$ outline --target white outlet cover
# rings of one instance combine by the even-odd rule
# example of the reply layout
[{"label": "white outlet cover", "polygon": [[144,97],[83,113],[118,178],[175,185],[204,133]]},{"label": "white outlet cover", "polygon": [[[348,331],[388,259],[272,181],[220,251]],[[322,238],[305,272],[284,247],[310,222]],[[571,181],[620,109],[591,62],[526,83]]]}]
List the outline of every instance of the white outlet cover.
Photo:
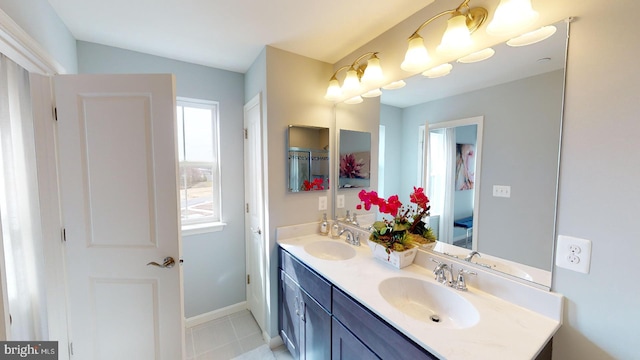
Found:
[{"label": "white outlet cover", "polygon": [[344,208],[345,206],[345,196],[343,195],[338,195],[336,198],[336,207],[339,208]]},{"label": "white outlet cover", "polygon": [[321,196],[319,197],[318,210],[323,211],[323,210],[327,210],[327,196]]},{"label": "white outlet cover", "polygon": [[557,240],[556,253],[556,266],[572,270],[583,273],[588,274],[590,269],[591,253],[591,242],[590,240],[563,235],[559,235]]}]

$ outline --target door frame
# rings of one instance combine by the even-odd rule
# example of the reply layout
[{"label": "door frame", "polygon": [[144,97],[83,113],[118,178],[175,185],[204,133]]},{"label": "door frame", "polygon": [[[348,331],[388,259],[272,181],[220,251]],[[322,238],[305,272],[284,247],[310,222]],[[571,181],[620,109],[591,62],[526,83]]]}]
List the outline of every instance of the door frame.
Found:
[{"label": "door frame", "polygon": [[[266,279],[269,275],[267,263],[267,245],[265,240],[267,235],[265,229],[266,225],[265,208],[266,199],[265,170],[264,158],[263,139],[263,121],[261,93],[259,93],[246,103],[243,108],[244,118],[243,124],[246,132],[246,120],[248,111],[253,108],[257,107],[260,115],[259,121],[261,130],[259,135],[261,144],[260,153],[255,157],[262,163],[261,172],[259,175],[262,181],[260,183],[262,187],[259,208],[263,209],[260,213],[259,223],[260,221],[261,240],[264,243],[263,252],[259,255],[262,259],[263,266],[260,270],[263,274],[265,280],[262,281],[262,300],[261,307],[262,319],[256,319],[261,328],[264,337],[268,332],[267,327],[269,323],[266,303],[267,299],[267,283]],[[245,264],[247,276],[250,272],[250,260],[248,248],[251,243],[251,235],[253,231],[251,228],[249,213],[245,211]],[[249,296],[250,286],[247,280],[246,286],[247,308],[249,305]],[[251,183],[245,178],[245,198]],[[247,165],[247,155],[245,152],[244,158],[245,168]],[[247,136],[245,132],[245,141]],[[251,134],[250,136],[255,136],[255,134]]]},{"label": "door frame", "polygon": [[[43,75],[32,86],[32,96],[36,90],[39,97],[32,99],[33,105],[34,131],[37,137],[36,158],[38,169],[38,183],[41,208],[41,223],[43,227],[45,269],[47,286],[46,290],[49,333],[57,337],[59,359],[69,359],[67,309],[67,292],[64,262],[64,248],[62,242],[59,194],[57,190],[57,162],[48,162],[56,157],[56,145],[55,120],[53,114],[53,105],[52,86],[50,76],[69,73],[66,69],[8,15],[0,9],[0,52],[32,74]],[[0,312],[8,314],[8,300],[6,296],[6,283],[0,289],[2,296],[0,303]],[[53,193],[49,189],[56,189]]]}]

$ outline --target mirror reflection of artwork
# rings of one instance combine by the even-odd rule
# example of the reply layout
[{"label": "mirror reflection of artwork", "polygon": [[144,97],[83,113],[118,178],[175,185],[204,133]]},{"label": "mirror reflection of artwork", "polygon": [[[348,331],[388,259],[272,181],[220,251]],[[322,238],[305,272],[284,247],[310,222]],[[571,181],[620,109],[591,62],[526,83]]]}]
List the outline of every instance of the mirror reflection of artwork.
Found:
[{"label": "mirror reflection of artwork", "polygon": [[466,190],[470,190],[474,188],[475,176],[475,152],[473,144],[456,144],[456,163],[455,186],[456,191]]},{"label": "mirror reflection of artwork", "polygon": [[341,129],[340,132],[339,150],[340,154],[339,159],[339,188],[343,189],[348,188],[355,188],[368,187],[370,183],[371,142],[371,133],[355,131]]},{"label": "mirror reflection of artwork", "polygon": [[340,163],[340,177],[344,178],[365,179],[369,179],[370,175],[369,167],[370,159],[370,152],[360,152],[356,153],[341,154]]}]

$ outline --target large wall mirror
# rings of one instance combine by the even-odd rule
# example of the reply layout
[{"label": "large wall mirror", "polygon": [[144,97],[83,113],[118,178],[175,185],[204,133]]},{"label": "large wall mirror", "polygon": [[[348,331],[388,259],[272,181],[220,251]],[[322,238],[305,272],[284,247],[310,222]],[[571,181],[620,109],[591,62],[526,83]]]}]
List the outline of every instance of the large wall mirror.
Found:
[{"label": "large wall mirror", "polygon": [[329,141],[330,137],[328,128],[290,125],[288,129],[288,144],[287,148],[288,154],[288,191],[293,192],[328,190],[330,183],[329,179],[330,173]]},{"label": "large wall mirror", "polygon": [[[452,221],[469,219],[470,233],[463,227],[452,226],[451,237],[442,239],[447,246],[435,249],[454,256],[463,257],[473,249],[482,255],[472,260],[503,273],[550,288],[555,231],[555,211],[556,207],[567,38],[569,24],[564,21],[553,25],[557,28],[556,34],[545,40],[525,47],[512,47],[502,44],[493,47],[495,55],[488,60],[469,64],[453,63],[453,71],[445,77],[429,78],[419,75],[406,79],[407,86],[399,90],[383,91],[380,110],[380,133],[385,135],[380,141],[379,168],[386,170],[377,175],[384,196],[397,194],[405,200],[415,185],[425,186],[428,165],[423,167],[430,130],[448,128],[447,123],[461,119],[482,117],[482,173],[476,174],[472,205],[473,209],[465,208],[465,214],[457,214],[455,209],[442,210],[452,213]],[[471,140],[458,143],[473,145]],[[509,197],[504,196],[505,189],[509,189]],[[494,187],[500,194],[494,196]]]}]

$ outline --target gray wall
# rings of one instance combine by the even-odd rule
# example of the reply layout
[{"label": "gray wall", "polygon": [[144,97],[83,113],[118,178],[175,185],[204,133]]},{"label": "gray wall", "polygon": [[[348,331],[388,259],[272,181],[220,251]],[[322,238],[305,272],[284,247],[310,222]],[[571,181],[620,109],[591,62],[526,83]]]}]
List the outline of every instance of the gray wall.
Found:
[{"label": "gray wall", "polygon": [[323,99],[326,81],[331,77],[331,65],[271,47],[267,46],[266,51],[261,54],[247,74],[247,88],[245,99],[252,99],[258,92],[262,92],[263,104],[263,129],[266,182],[267,191],[266,195],[267,209],[265,213],[266,220],[267,262],[269,273],[267,280],[267,331],[272,338],[278,335],[277,324],[278,306],[277,289],[277,270],[278,264],[275,231],[277,227],[282,226],[321,221],[323,211],[318,211],[318,196],[328,196],[328,209],[332,207],[330,191],[323,191],[288,193],[286,172],[287,158],[286,140],[287,128],[289,124],[317,126],[331,128],[330,135],[333,143],[335,137],[331,104]]},{"label": "gray wall", "polygon": [[638,104],[640,100],[640,73],[637,67],[640,48],[636,32],[628,30],[637,26],[635,19],[620,14],[634,14],[640,12],[640,2],[633,0],[608,1],[588,0],[575,9],[578,19],[571,27],[561,165],[558,222],[558,233],[593,240],[590,274],[583,274],[556,267],[552,288],[566,297],[564,323],[554,340],[554,358],[571,360],[586,359],[638,359],[638,325],[640,321],[640,288],[636,277],[640,272],[640,228],[637,223],[640,218],[640,191],[633,181],[640,176],[640,160],[636,155],[640,126]]},{"label": "gray wall", "polygon": [[[483,144],[480,184],[480,200],[479,251],[544,269],[551,269],[555,194],[559,124],[561,109],[563,71],[555,71],[550,73],[406,108],[402,112],[403,135],[400,146],[404,148],[403,165],[403,187],[409,189],[415,184],[417,158],[419,154],[416,134],[418,127],[427,121],[431,124],[477,116],[484,116]],[[513,196],[509,199],[492,197],[492,185],[511,185]],[[456,197],[469,197],[469,192],[456,192]],[[513,238],[515,233],[519,239],[516,248]],[[392,143],[386,147],[395,147]]]},{"label": "gray wall", "polygon": [[221,232],[217,232],[183,237],[185,311],[186,317],[192,317],[245,301],[245,254],[243,202],[245,189],[236,185],[243,183],[243,144],[242,140],[243,118],[244,81],[243,74],[187,63],[97,44],[79,41],[77,46],[78,50],[78,65],[80,73],[173,73],[176,77],[177,96],[216,101],[219,101],[220,123],[220,145],[222,200],[222,220],[228,224]]},{"label": "gray wall", "polygon": [[38,0],[0,0],[0,8],[8,15],[24,30],[35,40],[56,60],[64,67],[65,73],[77,73],[76,40],[52,8],[48,1]]}]

